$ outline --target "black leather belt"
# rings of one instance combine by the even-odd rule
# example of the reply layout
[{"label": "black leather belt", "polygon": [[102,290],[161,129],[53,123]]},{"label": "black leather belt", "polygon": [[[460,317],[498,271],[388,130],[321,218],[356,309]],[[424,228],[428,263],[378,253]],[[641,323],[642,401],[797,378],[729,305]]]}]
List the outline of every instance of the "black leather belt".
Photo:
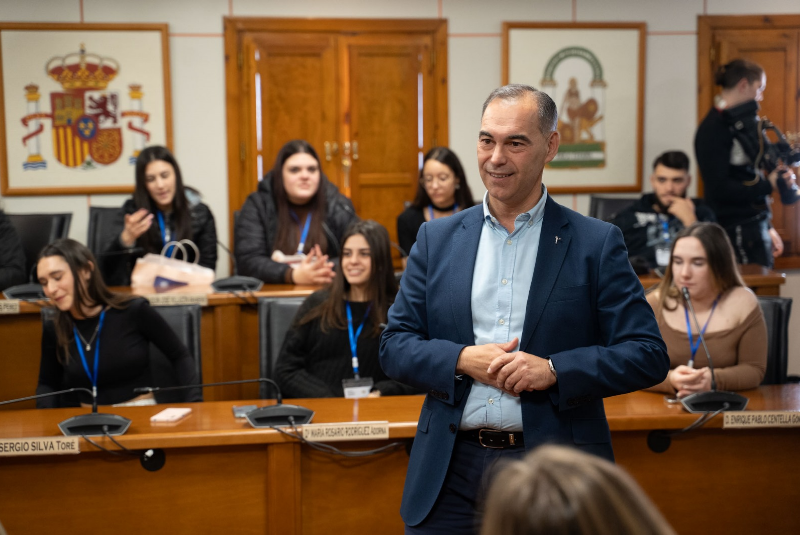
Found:
[{"label": "black leather belt", "polygon": [[459,431],[457,437],[461,440],[466,440],[472,442],[476,442],[486,448],[500,449],[511,448],[524,447],[524,440],[522,432],[511,432],[488,429],[477,429],[473,430]]}]

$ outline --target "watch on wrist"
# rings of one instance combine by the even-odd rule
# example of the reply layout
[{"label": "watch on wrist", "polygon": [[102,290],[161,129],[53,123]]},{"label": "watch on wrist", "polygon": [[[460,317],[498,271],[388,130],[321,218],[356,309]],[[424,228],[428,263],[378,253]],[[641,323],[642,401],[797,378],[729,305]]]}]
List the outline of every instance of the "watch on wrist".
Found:
[{"label": "watch on wrist", "polygon": [[551,359],[548,359],[549,366],[550,370],[554,377],[555,378],[557,379],[557,373],[554,367],[553,363]]}]

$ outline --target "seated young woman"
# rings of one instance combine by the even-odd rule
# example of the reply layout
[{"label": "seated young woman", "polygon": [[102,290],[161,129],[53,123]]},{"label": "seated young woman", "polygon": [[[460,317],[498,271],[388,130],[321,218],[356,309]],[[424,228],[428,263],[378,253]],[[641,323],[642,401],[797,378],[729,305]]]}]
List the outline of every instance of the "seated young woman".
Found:
[{"label": "seated young woman", "polygon": [[[138,387],[153,386],[148,348],[152,342],[170,360],[179,383],[184,385],[197,384],[194,361],[187,349],[171,328],[144,298],[135,298],[110,292],[96,268],[96,261],[89,249],[74,240],[61,239],[45,247],[38,258],[37,275],[45,294],[56,307],[54,321],[45,323],[42,338],[41,364],[36,394],[42,394],[76,387],[97,388],[98,404],[106,405],[123,403],[150,404],[155,402],[152,394],[137,395],[132,391]],[[37,408],[91,404],[91,397],[84,392],[77,395],[53,396],[37,400]],[[185,401],[202,401],[199,389],[186,389]]]},{"label": "seated young woman", "polygon": [[298,311],[292,328],[287,332],[276,367],[276,378],[285,397],[342,397],[344,393],[342,379],[354,379],[356,372],[362,378],[372,378],[374,386],[369,396],[413,394],[417,391],[388,378],[378,362],[379,342],[382,326],[386,322],[388,310],[397,292],[397,285],[393,270],[388,232],[384,227],[373,221],[359,221],[350,226],[343,238],[341,265],[330,287],[316,292],[307,298]]},{"label": "seated young woman", "polygon": [[[100,268],[108,285],[115,286],[129,286],[136,259],[147,253],[160,253],[164,245],[171,241],[190,240],[197,246],[199,253],[199,265],[215,270],[217,259],[217,237],[214,217],[209,207],[200,201],[200,197],[196,190],[184,186],[181,171],[175,158],[167,148],[162,146],[152,146],[144,149],[137,158],[135,169],[135,189],[133,198],[126,201],[122,207],[124,214],[124,227],[118,235],[104,247]],[[186,247],[189,262],[195,262],[195,252],[192,247]],[[139,252],[125,254],[125,249],[140,248]],[[178,252],[176,258],[182,258]]]},{"label": "seated young woman", "polygon": [[435,147],[425,155],[416,196],[412,204],[399,215],[397,220],[398,242],[407,256],[416,241],[416,236],[422,224],[433,219],[449,216],[474,205],[474,201],[462,166],[456,154],[447,147]]},{"label": "seated young woman", "polygon": [[[329,284],[334,276],[333,265],[328,259],[337,257],[344,233],[350,223],[358,219],[350,202],[322,173],[318,155],[310,144],[302,140],[295,140],[287,143],[280,149],[273,167],[259,184],[257,190],[248,196],[238,216],[235,228],[235,256],[238,274],[257,278],[269,284]],[[291,264],[282,259],[286,256],[302,259]]]},{"label": "seated young woman", "polygon": [[698,330],[682,296],[682,288],[688,288],[692,304],[712,358],[718,390],[743,390],[757,387],[765,376],[767,356],[767,333],[764,318],[756,296],[744,284],[736,265],[733,249],[725,231],[717,223],[696,223],[680,231],[673,244],[670,262],[658,287],[647,298],[655,313],[671,362],[671,369],[666,380],[650,390],[674,394],[681,397],[711,389],[711,375],[706,354],[699,339]]}]

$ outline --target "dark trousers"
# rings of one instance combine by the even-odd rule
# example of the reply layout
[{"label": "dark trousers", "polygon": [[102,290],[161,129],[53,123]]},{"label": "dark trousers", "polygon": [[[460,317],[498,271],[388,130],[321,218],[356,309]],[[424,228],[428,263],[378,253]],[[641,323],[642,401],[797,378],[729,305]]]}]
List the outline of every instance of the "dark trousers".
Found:
[{"label": "dark trousers", "polygon": [[768,220],[758,219],[752,219],[736,225],[726,226],[725,229],[732,243],[737,262],[741,264],[758,264],[771,269],[775,263],[772,254],[772,242],[769,232],[770,225]]},{"label": "dark trousers", "polygon": [[455,534],[474,535],[479,532],[484,498],[493,477],[503,465],[504,461],[522,458],[526,452],[524,448],[495,449],[485,448],[476,443],[462,440],[456,440],[447,475],[439,495],[430,513],[422,523],[413,527],[406,526],[405,534]]}]

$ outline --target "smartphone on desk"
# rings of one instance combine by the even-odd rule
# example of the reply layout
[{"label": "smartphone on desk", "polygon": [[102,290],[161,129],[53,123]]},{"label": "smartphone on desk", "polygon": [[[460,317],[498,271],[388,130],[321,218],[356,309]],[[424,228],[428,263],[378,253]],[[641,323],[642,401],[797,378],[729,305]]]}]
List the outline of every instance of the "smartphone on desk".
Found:
[{"label": "smartphone on desk", "polygon": [[232,408],[233,413],[235,418],[245,418],[248,413],[257,408],[257,405],[248,405],[238,406],[234,405]]}]

